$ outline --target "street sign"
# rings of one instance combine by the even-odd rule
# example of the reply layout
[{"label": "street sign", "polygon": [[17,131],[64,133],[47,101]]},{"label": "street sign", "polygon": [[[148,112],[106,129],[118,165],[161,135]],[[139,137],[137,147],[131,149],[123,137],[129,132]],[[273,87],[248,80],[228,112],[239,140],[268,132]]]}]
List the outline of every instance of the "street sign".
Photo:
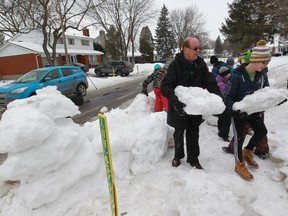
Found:
[{"label": "street sign", "polygon": [[107,119],[105,115],[100,113],[98,115],[99,119],[101,136],[102,138],[102,142],[104,157],[106,169],[107,178],[109,190],[110,199],[110,203],[113,216],[118,216],[118,209],[116,191],[116,187],[114,179],[114,174],[112,162],[112,158],[110,148],[110,144],[108,130]]}]

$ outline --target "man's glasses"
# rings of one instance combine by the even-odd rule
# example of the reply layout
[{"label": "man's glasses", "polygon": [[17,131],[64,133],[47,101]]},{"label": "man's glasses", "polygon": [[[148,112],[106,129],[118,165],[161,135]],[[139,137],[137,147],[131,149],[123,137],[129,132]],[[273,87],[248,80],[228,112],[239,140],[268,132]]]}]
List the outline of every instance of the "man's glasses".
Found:
[{"label": "man's glasses", "polygon": [[200,50],[199,51],[202,49],[200,47],[196,47],[190,48],[192,47],[188,47],[186,48],[196,51]]}]

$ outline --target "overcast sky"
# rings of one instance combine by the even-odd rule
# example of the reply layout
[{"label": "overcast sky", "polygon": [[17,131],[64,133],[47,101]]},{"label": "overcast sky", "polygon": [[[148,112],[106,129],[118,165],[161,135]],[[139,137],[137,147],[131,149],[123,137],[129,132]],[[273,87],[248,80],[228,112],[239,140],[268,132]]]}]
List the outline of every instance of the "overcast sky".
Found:
[{"label": "overcast sky", "polygon": [[205,28],[209,33],[209,35],[212,40],[216,40],[219,34],[222,39],[223,37],[221,33],[220,34],[219,28],[221,27],[221,23],[225,21],[225,18],[228,18],[228,8],[227,3],[231,4],[234,0],[216,0],[218,1],[212,0],[177,0],[155,0],[155,4],[161,8],[164,3],[168,9],[169,12],[174,9],[184,8],[193,5],[195,5],[199,8],[199,12],[203,13],[204,16],[206,20],[206,24]]}]

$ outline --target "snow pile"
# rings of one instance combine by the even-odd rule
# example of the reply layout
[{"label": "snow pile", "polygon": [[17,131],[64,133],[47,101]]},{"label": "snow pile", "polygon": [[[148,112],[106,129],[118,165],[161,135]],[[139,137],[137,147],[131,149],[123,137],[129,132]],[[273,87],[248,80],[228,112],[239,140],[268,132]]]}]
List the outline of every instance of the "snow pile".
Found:
[{"label": "snow pile", "polygon": [[[281,102],[287,99],[287,95],[283,94],[283,91],[273,88],[269,87],[265,87],[267,88],[260,89],[254,92],[253,94],[245,96],[242,101],[236,102],[233,105],[233,110],[239,110],[243,112],[247,112],[249,114],[265,111],[272,108],[276,106]],[[251,106],[251,104],[256,104],[258,105]]]},{"label": "snow pile", "polygon": [[37,109],[38,111],[39,112],[44,114],[48,117],[54,120],[58,119],[59,118],[64,118],[69,116],[72,117],[75,115],[80,113],[77,106],[72,106],[71,101],[71,100],[63,96],[60,92],[56,90],[57,86],[48,86],[45,91],[40,90],[42,89],[36,91],[37,95],[37,97],[33,97],[33,96],[26,99],[18,100],[13,101],[13,102],[8,104],[8,109],[11,109],[15,107],[20,109],[23,107],[27,107],[27,103],[29,108]]},{"label": "snow pile", "polygon": [[88,139],[81,132],[80,127],[69,118],[64,118],[67,116],[72,116],[78,113],[77,107],[71,101],[56,90],[56,87],[47,87],[47,88],[37,91],[37,95],[27,99],[15,101],[9,104],[8,109],[3,115],[0,126],[0,140],[5,140],[0,146],[0,153],[8,153],[7,159],[0,167],[0,177],[1,181],[16,181],[20,180],[21,183],[14,193],[28,207],[34,209],[57,200],[61,195],[65,191],[74,185],[84,177],[91,174],[97,170],[98,159],[95,154]]},{"label": "snow pile", "polygon": [[[161,160],[163,156],[167,151],[168,147],[169,131],[169,127],[166,122],[166,112],[161,112],[153,113],[155,100],[142,94],[138,94],[132,103],[128,108],[123,110],[119,109],[112,110],[106,114],[108,121],[109,129],[114,135],[110,137],[111,149],[113,149],[114,158],[123,157],[122,160],[127,162],[121,165],[126,167],[124,169],[126,174],[132,171],[133,174],[138,174],[147,172],[153,164]],[[101,142],[100,130],[98,121],[92,123],[88,122],[82,126],[88,130],[91,126],[95,129],[95,133],[89,135],[90,138],[97,153],[102,153],[103,151],[102,146],[96,144]],[[148,130],[149,126],[147,122],[153,123],[153,128]],[[115,169],[116,175],[123,175],[123,173],[117,173],[117,170],[124,170],[123,169]],[[154,144],[158,142],[158,146]],[[128,124],[124,122],[130,122]]]},{"label": "snow pile", "polygon": [[[180,101],[186,104],[186,107],[184,107],[184,111],[188,114],[195,115],[205,115],[220,114],[225,110],[225,106],[223,102],[222,98],[215,94],[210,93],[205,89],[203,89],[199,87],[189,87],[177,86],[174,91],[179,100]],[[207,107],[209,108],[211,109],[207,109]]]}]

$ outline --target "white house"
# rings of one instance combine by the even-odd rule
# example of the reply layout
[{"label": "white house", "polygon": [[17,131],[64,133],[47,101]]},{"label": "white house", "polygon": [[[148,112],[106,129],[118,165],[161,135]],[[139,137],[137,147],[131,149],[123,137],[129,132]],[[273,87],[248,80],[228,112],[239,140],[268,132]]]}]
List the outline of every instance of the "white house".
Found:
[{"label": "white house", "polygon": [[[48,63],[46,56],[42,47],[43,40],[44,38],[42,33],[39,29],[35,29],[24,33],[18,33],[13,37],[5,44],[0,48],[0,79],[13,79],[33,69],[43,67],[47,65]],[[94,50],[93,46],[93,42],[94,38],[89,37],[89,29],[83,29],[83,35],[72,33],[65,33],[66,39],[67,51],[69,58],[69,62],[75,62],[82,63],[86,65],[92,65],[101,64],[101,58],[102,52]],[[57,42],[56,52],[57,56],[57,64],[62,65],[66,64],[64,44],[63,36]]]}]

